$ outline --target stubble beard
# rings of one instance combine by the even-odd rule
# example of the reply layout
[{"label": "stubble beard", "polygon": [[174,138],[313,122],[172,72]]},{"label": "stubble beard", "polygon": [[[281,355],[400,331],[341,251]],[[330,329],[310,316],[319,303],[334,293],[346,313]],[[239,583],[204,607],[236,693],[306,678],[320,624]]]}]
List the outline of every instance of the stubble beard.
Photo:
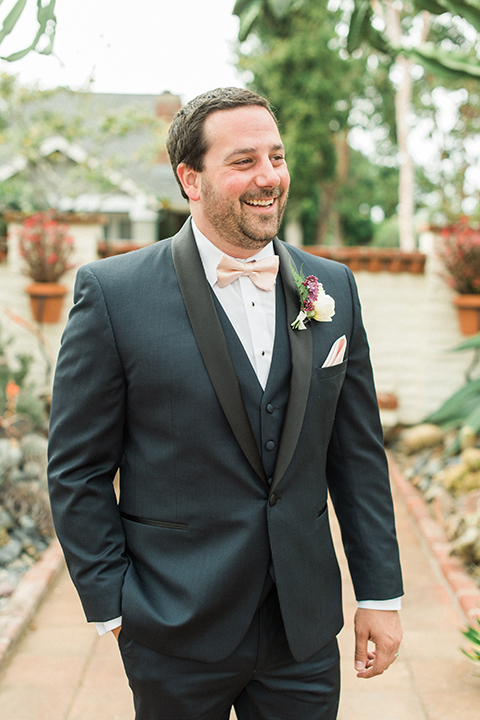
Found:
[{"label": "stubble beard", "polygon": [[[288,195],[284,189],[276,189],[262,192],[255,196],[250,195],[244,196],[237,201],[228,201],[220,197],[209,182],[204,179],[202,184],[203,196],[203,211],[206,218],[221,238],[233,246],[258,252],[277,236],[284,213]],[[265,199],[275,197],[277,204],[277,211],[275,215],[259,215],[255,218],[249,218],[243,210],[245,200],[254,200]]]}]

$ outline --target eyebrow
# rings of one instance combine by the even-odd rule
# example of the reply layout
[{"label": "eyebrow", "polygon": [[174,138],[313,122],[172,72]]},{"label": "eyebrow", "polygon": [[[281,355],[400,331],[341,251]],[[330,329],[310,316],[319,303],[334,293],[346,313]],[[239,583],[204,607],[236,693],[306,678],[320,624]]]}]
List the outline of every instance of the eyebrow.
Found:
[{"label": "eyebrow", "polygon": [[[230,153],[224,160],[226,162],[233,157],[239,155],[250,154],[258,152],[258,149],[254,147],[246,147],[242,148],[236,149]],[[280,151],[278,150],[284,151],[284,145],[281,143],[271,146],[270,150],[271,152]]]}]

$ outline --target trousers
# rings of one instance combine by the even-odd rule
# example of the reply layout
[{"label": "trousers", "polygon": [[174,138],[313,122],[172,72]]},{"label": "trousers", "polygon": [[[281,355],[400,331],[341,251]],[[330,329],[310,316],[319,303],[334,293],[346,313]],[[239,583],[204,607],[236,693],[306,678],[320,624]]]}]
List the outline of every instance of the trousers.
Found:
[{"label": "trousers", "polygon": [[239,720],[334,720],[337,716],[340,686],[339,655],[336,638],[305,662],[296,662],[289,649],[284,629],[275,585],[256,613],[244,639],[230,657],[218,663],[207,663],[165,655],[138,643],[120,632],[119,645],[128,681],[133,692],[136,720],[228,720],[233,705]]}]

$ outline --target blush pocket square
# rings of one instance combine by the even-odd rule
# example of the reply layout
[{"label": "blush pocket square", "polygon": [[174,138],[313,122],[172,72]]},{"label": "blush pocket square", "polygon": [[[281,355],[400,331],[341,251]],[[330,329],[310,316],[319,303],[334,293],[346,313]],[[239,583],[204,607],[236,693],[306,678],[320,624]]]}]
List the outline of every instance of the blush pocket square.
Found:
[{"label": "blush pocket square", "polygon": [[321,368],[325,368],[337,365],[343,362],[344,357],[347,343],[346,336],[344,335],[336,340],[332,346],[324,363]]}]

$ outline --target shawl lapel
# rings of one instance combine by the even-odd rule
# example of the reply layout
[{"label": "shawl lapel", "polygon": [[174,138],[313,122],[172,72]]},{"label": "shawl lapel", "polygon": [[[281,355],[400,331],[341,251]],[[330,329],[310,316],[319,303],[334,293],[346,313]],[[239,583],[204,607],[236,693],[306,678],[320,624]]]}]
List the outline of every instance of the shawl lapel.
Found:
[{"label": "shawl lapel", "polygon": [[261,459],[240,390],[240,385],[229,354],[227,345],[215,307],[210,288],[207,280],[190,225],[189,220],[172,240],[172,256],[182,296],[197,344],[216,394],[229,423],[245,455],[256,472],[263,481],[267,482]]},{"label": "shawl lapel", "polygon": [[270,492],[274,491],[288,467],[296,449],[302,426],[309,394],[312,369],[313,346],[311,326],[307,324],[306,329],[301,331],[291,329],[290,324],[296,317],[300,308],[298,291],[295,285],[290,267],[290,263],[294,264],[290,254],[283,243],[277,239],[274,241],[275,251],[280,257],[280,270],[284,287],[292,365],[291,386],[284,424],[274,473],[271,485]]}]

